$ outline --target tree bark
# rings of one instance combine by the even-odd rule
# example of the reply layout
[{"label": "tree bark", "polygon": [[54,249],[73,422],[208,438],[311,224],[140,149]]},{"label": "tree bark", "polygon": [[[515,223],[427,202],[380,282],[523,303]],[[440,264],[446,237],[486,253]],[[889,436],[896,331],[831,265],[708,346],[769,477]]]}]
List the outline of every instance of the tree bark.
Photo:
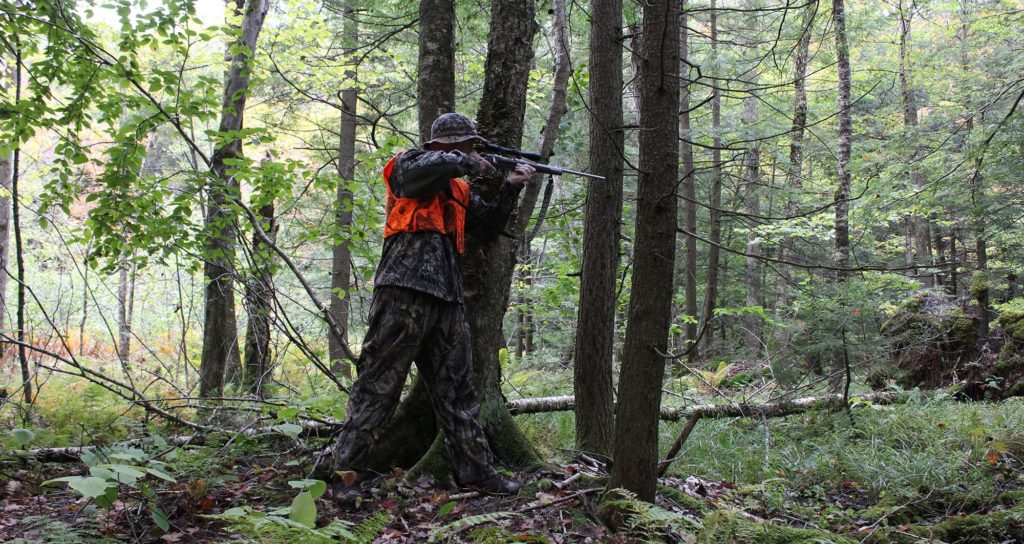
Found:
[{"label": "tree bark", "polygon": [[[15,146],[12,154],[11,169],[11,189],[13,232],[15,238],[17,297],[16,319],[18,348],[18,356],[22,377],[23,398],[25,403],[30,404],[34,401],[32,382],[32,375],[24,345],[26,341],[26,329],[25,316],[26,294],[24,258],[24,252],[20,222],[19,187],[20,176],[19,169],[21,151],[20,142],[20,134],[15,134]],[[19,106],[21,98],[21,65],[22,61],[20,46],[17,36],[15,36],[14,73],[14,82],[15,107]]]},{"label": "tree bark", "polygon": [[835,196],[835,266],[840,269],[836,273],[836,279],[843,282],[849,273],[841,269],[849,268],[850,257],[848,216],[851,181],[850,167],[852,139],[851,90],[851,72],[846,31],[844,0],[833,0],[833,23],[835,35],[838,75],[838,114],[839,122],[838,177],[838,186]]},{"label": "tree bark", "polygon": [[[760,256],[761,248],[757,233],[752,228],[747,233],[745,268],[745,306],[750,307],[759,307],[764,305],[761,281],[762,271]],[[760,187],[763,182],[760,169],[760,147],[753,134],[748,134],[748,139],[754,141],[747,150],[745,160],[745,171],[746,184],[744,200],[747,213],[755,216],[760,214]],[[762,319],[757,313],[749,312],[744,321],[746,351],[755,357],[762,352],[762,341],[761,337]],[[756,96],[748,96],[744,101],[744,124],[749,127],[756,123],[758,116]]]},{"label": "tree bark", "polygon": [[606,456],[610,454],[614,416],[612,410],[613,396],[612,373],[620,230],[623,192],[623,158],[624,154],[622,88],[623,83],[622,16],[622,0],[596,0],[591,4],[590,51],[590,92],[589,147],[590,167],[595,174],[606,176],[604,181],[589,181],[584,211],[585,220],[577,327],[574,348],[574,390],[581,407],[575,420],[576,448],[581,451]]},{"label": "tree bark", "polygon": [[[355,171],[355,152],[357,117],[357,65],[345,71],[347,86],[341,93],[342,107],[337,164],[339,182],[336,190],[335,209],[335,229],[332,255],[330,311],[340,328],[341,338],[332,333],[328,336],[330,364],[333,370],[348,378],[352,376],[351,365],[346,360],[347,336],[351,303],[351,252],[349,241],[353,217],[353,196],[351,188]],[[354,52],[358,46],[358,23],[354,16],[351,5],[346,5],[343,11],[343,37],[347,52]]]},{"label": "tree bark", "polygon": [[[502,236],[492,242],[467,233],[466,250],[463,256],[464,300],[471,334],[474,386],[480,405],[479,419],[496,459],[510,466],[523,467],[538,463],[537,454],[522,434],[508,410],[501,389],[501,372],[498,351],[505,344],[501,326],[508,306],[511,282],[517,253],[518,238]],[[488,140],[510,147],[520,147],[523,134],[528,78],[533,58],[532,40],[537,30],[534,1],[529,0],[492,0],[484,89],[477,116],[479,134]],[[444,456],[443,440],[437,432],[430,448],[411,470],[412,473],[431,472],[437,475],[448,471]],[[489,202],[497,198],[501,178],[478,179],[473,191]],[[515,213],[506,230],[521,232]],[[406,445],[395,443],[400,449]]]},{"label": "tree bark", "polygon": [[453,112],[455,107],[455,84],[454,75],[456,14],[454,0],[420,0],[419,9],[420,26],[419,39],[419,70],[417,83],[419,130],[423,142],[430,139],[430,128],[434,120],[441,114]]},{"label": "tree bark", "polygon": [[[502,322],[507,309],[518,239],[500,236],[495,241],[486,241],[467,233],[466,250],[463,261],[466,309],[471,331],[475,389],[481,404],[480,419],[496,457],[510,466],[525,466],[537,462],[536,453],[521,433],[508,411],[501,390],[501,370],[497,352],[503,345]],[[484,89],[477,116],[481,135],[491,141],[511,147],[520,147],[523,135],[527,87],[534,54],[531,42],[539,27],[535,20],[535,3],[531,0],[492,0]],[[486,200],[495,200],[500,184],[500,179],[480,180],[475,189]],[[529,220],[516,214],[509,222],[509,230],[517,233],[522,231],[519,221]]]},{"label": "tree bark", "polygon": [[[684,199],[683,204],[684,228],[691,233],[697,233],[697,221],[696,180],[694,164],[693,146],[688,142],[692,140],[690,110],[690,91],[689,66],[682,62],[688,59],[689,47],[686,5],[684,0],[680,21],[680,72],[682,79],[680,98],[680,129],[682,140],[680,144],[680,152],[683,174],[682,186]],[[683,245],[684,257],[682,270],[684,293],[684,313],[687,318],[684,327],[689,364],[693,364],[699,356],[699,350],[697,346],[697,251],[696,236],[685,236]]]},{"label": "tree bark", "polygon": [[[794,72],[794,96],[793,119],[790,132],[791,138],[789,160],[789,171],[787,187],[792,193],[786,199],[786,211],[788,216],[795,217],[798,212],[798,203],[794,195],[799,193],[803,186],[803,168],[805,136],[808,108],[808,102],[806,86],[810,40],[818,3],[811,3],[803,10],[801,22],[801,32],[797,45]],[[780,267],[780,283],[779,288],[780,306],[788,307],[790,300],[791,268],[783,263]],[[795,242],[787,235],[780,243],[779,259],[783,261],[791,260]]]},{"label": "tree bark", "polygon": [[[252,271],[246,286],[245,297],[248,320],[245,342],[244,363],[242,381],[243,389],[259,398],[264,398],[266,384],[270,381],[273,369],[271,364],[270,343],[274,289],[273,282],[272,253],[264,240],[253,232],[252,245]],[[277,225],[275,219],[275,207],[272,200],[258,208],[262,229],[272,242],[276,243]]]},{"label": "tree bark", "polygon": [[[917,164],[920,153],[917,134],[919,124],[915,94],[911,85],[912,73],[909,50],[910,44],[912,13],[908,13],[908,9],[901,1],[899,6],[900,16],[900,44],[899,49],[900,59],[899,78],[903,109],[904,131],[904,143],[912,148],[908,162],[909,168],[906,174],[906,183],[919,199],[924,187],[924,179]],[[915,211],[909,219],[909,235],[913,241],[913,255],[912,264],[920,267],[932,265],[932,259],[929,243],[929,228],[927,218]],[[934,281],[930,272],[922,268],[917,268],[914,273],[923,287],[934,287]]]},{"label": "tree bark", "polygon": [[119,335],[118,342],[118,355],[124,368],[127,368],[130,355],[131,331],[133,315],[136,267],[128,258],[122,262],[119,274],[119,296],[118,329]]},{"label": "tree bark", "polygon": [[[754,127],[758,121],[758,108],[759,96],[752,90],[744,100],[744,111],[742,121],[746,134],[745,139],[751,142],[744,156],[745,176],[744,205],[748,214],[755,217],[760,215],[762,178],[761,167],[761,150],[758,136]],[[746,253],[744,275],[746,307],[764,307],[762,279],[761,246],[759,236],[753,228],[757,224],[751,224],[746,235]],[[743,325],[746,350],[754,360],[763,352],[762,333],[763,320],[757,313],[751,312],[745,316]],[[759,19],[750,15],[747,19],[748,28],[756,32]],[[757,55],[757,43],[751,40],[745,45]],[[751,83],[756,86],[759,78],[756,73],[751,76]],[[749,1],[747,5],[752,9],[757,7]]]},{"label": "tree bark", "polygon": [[615,462],[611,472],[608,489],[624,488],[633,492],[642,500],[654,501],[658,458],[658,418],[661,396],[650,392],[660,391],[663,379],[671,312],[671,282],[663,281],[671,276],[674,262],[677,209],[679,114],[679,8],[676,2],[661,0],[644,3],[640,72],[640,105],[639,168],[634,271],[623,363],[620,377],[613,453]]},{"label": "tree bark", "polygon": [[[710,224],[707,272],[707,284],[705,289],[701,322],[703,333],[705,352],[709,350],[714,336],[712,324],[718,293],[721,234],[721,224],[720,215],[722,186],[721,127],[721,102],[720,91],[717,85],[712,89],[711,107],[712,113],[712,169],[709,193],[709,212]],[[716,7],[716,0],[711,0],[710,17],[710,34],[713,62],[717,64],[718,36],[718,13]]]},{"label": "tree bark", "polygon": [[[216,148],[211,159],[211,172],[206,215],[207,237],[204,250],[206,261],[204,266],[205,286],[204,334],[200,373],[200,397],[218,396],[222,393],[226,369],[230,366],[241,367],[240,363],[234,302],[234,249],[237,215],[230,203],[240,198],[238,182],[229,172],[228,162],[242,157],[242,144],[240,139],[233,139]],[[238,40],[229,46],[230,63],[225,82],[222,116],[218,129],[221,133],[239,131],[243,125],[243,117],[256,43],[268,10],[268,0],[248,0],[242,9],[241,30]]]},{"label": "tree bark", "polygon": [[[0,153],[0,330],[4,329],[7,307],[7,289],[8,279],[11,269],[9,261],[11,212],[12,201],[10,195],[13,170],[13,151]],[[16,84],[15,77],[16,70],[14,64],[6,62],[4,56],[0,55],[0,88],[6,89]],[[0,370],[6,366],[6,349],[0,348]]]}]

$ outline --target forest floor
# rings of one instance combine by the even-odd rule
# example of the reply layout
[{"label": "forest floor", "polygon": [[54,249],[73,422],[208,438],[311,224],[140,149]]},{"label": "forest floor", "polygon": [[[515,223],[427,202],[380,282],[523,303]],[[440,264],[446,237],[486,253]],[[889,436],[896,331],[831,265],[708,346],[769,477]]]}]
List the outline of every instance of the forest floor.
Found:
[{"label": "forest floor", "polygon": [[[0,459],[0,542],[29,543],[97,542],[258,542],[262,543],[347,542],[891,542],[1024,543],[1024,402],[1014,399],[998,404],[930,401],[899,406],[859,406],[848,413],[815,412],[769,420],[735,419],[701,421],[661,485],[656,507],[622,496],[611,510],[599,509],[597,502],[602,486],[603,467],[571,457],[571,413],[519,416],[521,426],[550,464],[536,472],[515,474],[527,484],[518,497],[492,497],[441,488],[424,479],[410,482],[399,472],[378,479],[358,511],[342,510],[319,497],[323,485],[307,478],[310,453],[324,446],[323,440],[294,439],[282,434],[210,437],[200,446],[175,447],[159,442],[145,446],[115,447],[83,457],[84,463],[41,463],[15,453],[9,437]],[[670,443],[682,424],[662,424],[662,444]],[[115,481],[97,492],[88,485],[97,475]]]}]

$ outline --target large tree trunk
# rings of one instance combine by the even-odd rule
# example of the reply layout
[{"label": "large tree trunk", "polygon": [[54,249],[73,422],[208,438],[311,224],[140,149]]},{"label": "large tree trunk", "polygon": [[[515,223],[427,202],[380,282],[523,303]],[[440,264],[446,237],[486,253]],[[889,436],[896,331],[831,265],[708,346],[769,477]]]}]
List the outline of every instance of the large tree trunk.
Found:
[{"label": "large tree trunk", "polygon": [[[469,235],[463,263],[467,314],[471,329],[475,388],[481,404],[480,419],[497,459],[514,466],[522,466],[536,462],[536,454],[519,430],[507,409],[502,393],[498,350],[503,344],[502,323],[508,304],[510,286],[518,239],[501,236],[491,243]],[[535,3],[531,0],[493,0],[492,5],[483,94],[477,116],[482,136],[503,145],[519,147],[522,141],[526,103],[526,91],[534,54],[531,42],[538,28],[535,18]],[[478,184],[479,193],[486,200],[496,199],[500,180],[489,180]],[[516,215],[510,222],[512,232],[519,232],[518,222],[529,218]]]},{"label": "large tree trunk", "polygon": [[682,139],[680,146],[683,178],[682,185],[684,199],[683,204],[684,228],[690,235],[685,236],[683,245],[684,253],[682,272],[682,279],[684,291],[684,314],[687,318],[684,326],[688,361],[692,365],[700,354],[697,345],[697,251],[696,238],[697,220],[696,181],[692,141],[690,110],[690,90],[689,67],[684,61],[688,59],[689,46],[687,22],[686,4],[684,0],[680,23],[680,71],[682,82],[680,97],[680,130]]},{"label": "large tree trunk", "polygon": [[[347,377],[352,375],[350,363],[346,362],[347,336],[351,302],[351,254],[348,229],[352,226],[353,212],[353,196],[350,184],[354,181],[357,116],[357,66],[352,66],[346,73],[346,87],[341,94],[343,111],[341,117],[337,165],[339,181],[336,192],[335,209],[335,231],[332,252],[330,311],[340,328],[341,338],[329,333],[329,356],[332,369]],[[358,45],[358,23],[349,4],[344,9],[343,36],[346,51],[354,51]]]},{"label": "large tree trunk", "polygon": [[590,102],[589,147],[590,167],[594,173],[605,176],[605,181],[589,181],[584,213],[585,219],[578,320],[574,349],[574,390],[580,406],[575,422],[577,450],[605,455],[610,453],[613,423],[612,359],[615,336],[616,283],[619,258],[619,240],[622,209],[623,157],[624,151],[622,89],[623,80],[622,21],[622,0],[595,0],[591,5],[590,52]]},{"label": "large tree trunk", "polygon": [[[722,158],[721,154],[722,140],[720,135],[721,125],[721,104],[720,91],[717,85],[712,90],[711,106],[712,114],[712,169],[709,194],[709,210],[710,224],[707,272],[707,284],[705,290],[701,326],[705,344],[704,351],[709,350],[714,336],[712,324],[718,293],[721,229],[720,213],[722,186]],[[710,36],[713,59],[717,59],[718,39],[718,13],[716,9],[716,0],[711,0],[710,23]]]},{"label": "large tree trunk", "polygon": [[[216,148],[211,159],[211,172],[206,215],[206,234],[204,275],[206,282],[205,290],[204,333],[202,357],[200,367],[200,397],[218,396],[222,393],[226,369],[230,366],[240,367],[234,300],[234,252],[236,214],[230,203],[240,197],[238,182],[229,172],[228,162],[242,157],[242,144],[240,139],[233,139]],[[240,131],[243,125],[243,117],[256,43],[268,10],[268,0],[248,0],[242,9],[241,30],[238,40],[229,45],[230,65],[226,75],[222,115],[218,130],[222,133]]]},{"label": "large tree trunk", "polygon": [[[270,343],[274,291],[272,265],[273,254],[268,245],[255,231],[252,240],[252,271],[246,286],[245,300],[248,317],[248,322],[245,340],[244,363],[242,380],[243,390],[260,398],[264,397],[265,387],[272,375]],[[272,243],[276,243],[277,228],[273,200],[258,207],[257,212],[261,222],[260,226]]]},{"label": "large tree trunk", "polygon": [[[817,7],[817,3],[811,3],[802,11],[801,32],[797,45],[794,72],[794,111],[790,134],[791,139],[789,161],[789,172],[786,189],[793,192],[786,199],[786,211],[788,216],[795,217],[798,212],[798,203],[796,197],[803,186],[803,167],[806,123],[807,119],[808,105],[806,86],[810,40]],[[779,298],[779,306],[784,308],[789,306],[792,280],[790,267],[783,263],[780,267]],[[779,260],[786,261],[792,259],[794,239],[786,235],[780,243]]]},{"label": "large tree trunk", "polygon": [[678,180],[679,94],[678,62],[679,58],[679,4],[668,0],[646,2],[643,7],[643,36],[641,40],[639,168],[634,270],[623,362],[620,378],[614,444],[614,464],[607,487],[629,489],[645,502],[654,500],[658,458],[658,422],[661,394],[654,394],[662,388],[671,311],[671,283],[664,280],[671,277],[674,260],[677,213],[676,188]]},{"label": "large tree trunk", "polygon": [[846,31],[844,0],[833,0],[833,23],[835,35],[838,73],[838,115],[839,119],[838,186],[835,196],[835,252],[836,278],[841,281],[847,277],[850,258],[848,214],[851,182],[850,166],[852,139],[851,90],[851,73]]},{"label": "large tree trunk", "polygon": [[419,39],[419,72],[417,85],[419,129],[422,142],[430,139],[430,128],[434,120],[443,113],[453,112],[455,107],[455,82],[454,78],[455,34],[456,17],[454,0],[420,0],[419,9],[420,26]]},{"label": "large tree trunk", "polygon": [[[497,351],[504,345],[502,323],[507,307],[517,251],[518,238],[502,236],[493,241],[484,240],[467,233],[466,250],[463,256],[464,298],[471,333],[474,386],[480,405],[479,420],[484,429],[496,458],[507,465],[523,467],[535,464],[538,460],[536,453],[522,434],[508,410],[501,389],[501,370]],[[519,147],[522,141],[528,79],[533,57],[532,41],[537,29],[534,1],[529,0],[494,0],[492,4],[484,89],[477,117],[479,131],[482,137],[505,146]],[[412,473],[429,472],[436,474],[448,472],[442,437],[437,433],[431,447],[412,469]],[[474,185],[474,192],[489,201],[496,199],[502,179],[481,179]],[[518,218],[514,215],[507,230],[519,233]]]}]

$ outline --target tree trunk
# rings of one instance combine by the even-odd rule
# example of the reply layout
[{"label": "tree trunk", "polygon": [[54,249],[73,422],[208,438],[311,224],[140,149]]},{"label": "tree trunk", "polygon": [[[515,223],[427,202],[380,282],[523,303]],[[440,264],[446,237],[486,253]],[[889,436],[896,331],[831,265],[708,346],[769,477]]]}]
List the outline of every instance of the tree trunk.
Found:
[{"label": "tree trunk", "polygon": [[[229,170],[228,162],[242,157],[242,141],[234,138],[215,149],[211,162],[211,173],[206,218],[207,239],[204,250],[206,261],[204,266],[205,286],[205,324],[200,372],[200,397],[221,396],[226,371],[229,366],[240,367],[233,287],[234,269],[234,253],[236,213],[229,204],[240,197],[238,183]],[[221,133],[240,131],[243,125],[243,115],[257,39],[263,25],[268,8],[268,0],[248,0],[242,9],[241,32],[238,41],[229,45],[230,65],[226,75],[222,114],[218,130]]]},{"label": "tree trunk", "polygon": [[838,75],[838,109],[839,125],[838,186],[835,196],[835,263],[837,268],[836,279],[842,282],[848,275],[848,271],[842,270],[849,267],[850,257],[848,216],[851,181],[850,167],[852,139],[851,92],[851,73],[846,31],[844,0],[833,0],[833,24],[835,33]]},{"label": "tree trunk", "polygon": [[[801,32],[797,45],[794,72],[794,102],[789,161],[790,169],[786,187],[793,192],[786,198],[786,214],[794,218],[798,212],[798,203],[796,198],[803,186],[803,168],[805,135],[808,107],[806,84],[810,41],[817,7],[817,3],[811,3],[803,10],[801,22]],[[792,279],[791,268],[783,263],[780,267],[779,295],[781,307],[789,307]],[[788,261],[792,259],[794,240],[787,235],[780,243],[779,256],[780,261]]]},{"label": "tree trunk", "polygon": [[[13,170],[13,151],[0,153],[0,330],[4,329],[7,306],[7,289],[8,279],[11,269],[9,261],[11,210],[12,201],[10,196]],[[6,90],[9,85],[13,87],[16,83],[15,78],[16,70],[13,63],[7,63],[4,57],[0,54],[0,89]],[[0,351],[0,371],[6,367],[6,346],[1,346]]]},{"label": "tree trunk", "polygon": [[[712,90],[711,106],[712,112],[712,171],[710,185],[710,207],[709,211],[710,221],[707,282],[705,290],[701,326],[704,335],[705,351],[709,350],[714,336],[712,324],[718,293],[721,229],[720,213],[722,188],[721,125],[721,104],[720,91],[717,85]],[[718,13],[716,7],[716,0],[711,0],[710,17],[710,34],[713,63],[717,64],[718,34]]]},{"label": "tree trunk", "polygon": [[454,0],[420,0],[419,9],[420,26],[419,39],[419,72],[417,84],[419,131],[423,142],[430,139],[430,128],[434,120],[441,114],[453,112],[455,107],[455,84],[454,75],[456,14]]},{"label": "tree trunk", "polygon": [[[242,380],[243,389],[259,398],[264,398],[265,387],[272,375],[270,351],[270,340],[273,305],[273,289],[272,252],[257,234],[253,232],[252,247],[252,272],[246,286],[245,297],[247,313],[249,317],[245,339],[244,368]],[[272,242],[276,243],[277,228],[274,203],[272,201],[257,208],[262,228]]]},{"label": "tree trunk", "polygon": [[[466,254],[463,261],[467,315],[471,330],[475,388],[481,404],[480,419],[496,457],[511,466],[523,466],[537,462],[536,454],[519,430],[507,409],[502,392],[498,351],[503,344],[502,323],[506,311],[518,240],[501,236],[491,243],[467,234]],[[484,89],[477,116],[482,136],[503,145],[520,147],[523,135],[527,85],[533,58],[532,40],[538,29],[535,19],[535,3],[531,0],[493,0],[486,61]],[[484,180],[476,186],[485,201],[496,198],[500,180]],[[528,216],[519,218],[518,214],[509,221],[511,232],[523,231],[518,221],[528,221]]]},{"label": "tree trunk", "polygon": [[[347,336],[351,303],[351,253],[349,242],[353,216],[353,197],[351,186],[354,180],[357,116],[357,65],[346,71],[346,88],[341,92],[342,106],[337,164],[339,181],[336,192],[335,209],[335,229],[332,253],[330,311],[337,323],[343,336],[339,338],[333,333],[329,334],[329,356],[332,370],[348,378],[352,376],[351,365],[346,360]],[[344,7],[343,37],[346,50],[354,52],[358,44],[358,23],[354,16],[351,4]]]},{"label": "tree trunk", "polygon": [[[689,142],[694,138],[691,131],[690,106],[691,85],[689,66],[682,62],[688,59],[689,51],[686,4],[684,0],[680,21],[680,72],[682,79],[680,98],[680,129],[682,140],[680,144],[680,152],[683,174],[682,186],[684,199],[683,204],[684,227],[687,232],[695,234],[697,229],[696,179],[694,164],[693,146]],[[684,238],[684,257],[682,270],[684,294],[684,313],[687,318],[684,327],[686,343],[685,347],[689,350],[688,363],[692,365],[700,354],[697,345],[697,253],[696,236],[689,235]]]},{"label": "tree trunk", "polygon": [[[504,346],[502,323],[508,305],[511,282],[517,253],[518,238],[499,236],[497,240],[487,241],[467,233],[466,250],[463,256],[464,300],[471,333],[474,386],[480,405],[479,420],[484,429],[496,458],[507,465],[521,467],[538,463],[537,454],[522,434],[508,410],[501,389],[501,369],[497,351]],[[532,41],[538,27],[535,18],[535,6],[532,0],[492,0],[484,89],[477,117],[479,131],[482,137],[502,145],[519,148],[522,140],[528,78],[533,59]],[[442,438],[437,434],[428,451],[410,472],[448,473]],[[501,178],[479,179],[473,191],[489,202],[497,197]],[[506,230],[521,232],[515,215]]]},{"label": "tree trunk", "polygon": [[122,263],[119,273],[119,288],[118,299],[119,303],[118,322],[118,355],[123,368],[127,369],[130,355],[131,332],[136,272],[136,265],[126,258]]},{"label": "tree trunk", "polygon": [[[901,2],[899,6],[900,14],[900,44],[899,48],[900,58],[899,79],[902,99],[904,128],[904,142],[911,147],[911,154],[908,161],[909,168],[906,174],[906,183],[918,198],[924,189],[924,180],[917,163],[920,155],[917,139],[918,121],[916,98],[911,85],[910,42],[912,13],[908,13],[908,8]],[[908,234],[913,241],[913,255],[912,264],[919,267],[929,266],[933,263],[929,245],[929,230],[927,218],[916,212],[910,216]],[[923,287],[933,287],[934,283],[931,273],[923,268],[918,268],[913,272]]]},{"label": "tree trunk", "polygon": [[577,329],[574,348],[574,390],[580,406],[575,422],[576,449],[606,457],[610,453],[614,416],[612,410],[613,397],[612,364],[615,335],[616,286],[619,258],[619,244],[623,191],[623,155],[624,151],[622,89],[623,82],[622,19],[622,0],[593,0],[590,17],[590,100],[589,147],[590,167],[595,174],[606,176],[604,181],[589,181],[584,212],[585,218]]},{"label": "tree trunk", "polygon": [[[751,229],[747,233],[745,268],[745,306],[752,307],[764,305],[761,281],[761,247],[757,233]],[[763,182],[760,169],[760,145],[754,140],[755,134],[748,134],[747,139],[753,141],[746,153],[745,162],[746,189],[744,195],[744,200],[747,213],[755,216],[760,214],[760,187]],[[762,351],[762,341],[761,337],[762,319],[757,313],[749,312],[744,321],[746,351],[756,358]],[[744,124],[749,127],[755,124],[758,118],[757,104],[759,99],[755,96],[748,96],[744,101]]]},{"label": "tree trunk", "polygon": [[[11,191],[13,232],[15,240],[15,249],[17,265],[16,276],[17,287],[16,334],[19,344],[17,349],[19,362],[23,381],[22,386],[24,403],[31,404],[34,400],[32,382],[32,375],[25,348],[26,334],[25,314],[26,298],[24,259],[24,251],[20,224],[19,185],[20,178],[19,167],[21,151],[20,144],[20,134],[15,134],[15,144],[11,161]],[[14,74],[14,94],[16,108],[20,105],[21,95],[21,56],[20,43],[15,35]]]},{"label": "tree trunk", "polygon": [[653,502],[657,475],[658,453],[658,423],[661,395],[655,394],[662,386],[671,313],[671,283],[663,280],[671,277],[674,260],[677,219],[676,187],[678,182],[679,92],[679,10],[677,2],[662,0],[643,4],[643,36],[641,40],[639,166],[635,253],[635,261],[624,355],[620,378],[614,444],[614,462],[608,488],[624,488],[633,492],[642,500]]}]

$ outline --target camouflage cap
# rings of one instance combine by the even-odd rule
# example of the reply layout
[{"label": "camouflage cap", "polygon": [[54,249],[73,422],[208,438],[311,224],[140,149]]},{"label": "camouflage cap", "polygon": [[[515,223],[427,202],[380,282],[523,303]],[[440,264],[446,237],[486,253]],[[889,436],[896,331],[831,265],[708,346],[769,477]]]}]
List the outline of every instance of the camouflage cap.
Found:
[{"label": "camouflage cap", "polygon": [[423,144],[438,143],[453,144],[471,140],[486,141],[477,134],[474,121],[463,115],[456,113],[445,113],[437,118],[433,123],[431,127],[431,139]]}]

